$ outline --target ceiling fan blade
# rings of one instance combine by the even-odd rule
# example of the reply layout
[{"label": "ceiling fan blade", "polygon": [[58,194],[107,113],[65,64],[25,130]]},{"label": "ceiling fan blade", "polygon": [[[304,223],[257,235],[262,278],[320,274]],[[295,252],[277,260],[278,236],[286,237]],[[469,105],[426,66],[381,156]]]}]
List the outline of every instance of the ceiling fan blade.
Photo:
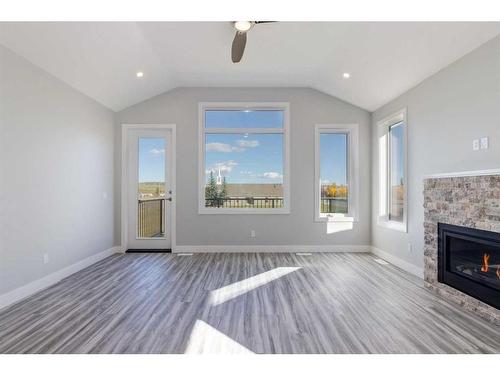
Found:
[{"label": "ceiling fan blade", "polygon": [[241,32],[237,31],[235,36],[233,40],[231,54],[232,59],[233,63],[237,63],[240,62],[244,52],[247,38],[246,33],[247,32]]},{"label": "ceiling fan blade", "polygon": [[274,23],[279,21],[254,21],[254,24],[258,24],[269,23]]}]

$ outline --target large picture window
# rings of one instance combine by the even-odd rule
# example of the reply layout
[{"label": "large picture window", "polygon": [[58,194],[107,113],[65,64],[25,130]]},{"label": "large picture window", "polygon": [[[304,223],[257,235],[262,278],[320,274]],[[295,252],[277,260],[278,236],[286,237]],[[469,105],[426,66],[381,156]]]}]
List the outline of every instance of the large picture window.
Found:
[{"label": "large picture window", "polygon": [[289,213],[288,126],[288,103],[200,103],[200,195],[199,213]]},{"label": "large picture window", "polygon": [[406,120],[406,110],[401,110],[396,113],[378,122],[379,130],[379,217],[378,221],[380,225],[403,231],[407,231],[407,173],[406,166],[407,152],[406,129],[407,125]]},{"label": "large picture window", "polygon": [[354,221],[356,217],[357,201],[357,161],[358,129],[357,125],[317,125],[315,131],[316,157],[315,172],[315,218],[319,221]]}]

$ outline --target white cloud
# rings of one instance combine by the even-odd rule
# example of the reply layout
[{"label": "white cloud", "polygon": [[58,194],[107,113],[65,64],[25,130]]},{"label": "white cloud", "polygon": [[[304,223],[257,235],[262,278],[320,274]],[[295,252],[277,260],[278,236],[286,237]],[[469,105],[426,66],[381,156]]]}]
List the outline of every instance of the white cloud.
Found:
[{"label": "white cloud", "polygon": [[260,175],[260,177],[262,177],[270,179],[279,179],[283,177],[283,175],[277,172],[266,172]]},{"label": "white cloud", "polygon": [[220,152],[225,153],[236,152],[240,152],[244,151],[244,149],[239,147],[232,146],[229,144],[217,142],[213,142],[211,143],[207,143],[205,147],[206,151],[209,152]]},{"label": "white cloud", "polygon": [[206,170],[206,173],[209,174],[210,172],[217,173],[220,168],[221,174],[226,174],[230,173],[233,169],[234,167],[238,165],[238,163],[232,160],[228,161],[219,163],[216,163]]},{"label": "white cloud", "polygon": [[242,139],[236,141],[236,142],[239,147],[246,148],[251,148],[258,147],[260,144],[258,140],[240,140]]},{"label": "white cloud", "polygon": [[161,155],[165,154],[165,149],[158,149],[154,148],[149,151],[150,154],[155,155]]}]

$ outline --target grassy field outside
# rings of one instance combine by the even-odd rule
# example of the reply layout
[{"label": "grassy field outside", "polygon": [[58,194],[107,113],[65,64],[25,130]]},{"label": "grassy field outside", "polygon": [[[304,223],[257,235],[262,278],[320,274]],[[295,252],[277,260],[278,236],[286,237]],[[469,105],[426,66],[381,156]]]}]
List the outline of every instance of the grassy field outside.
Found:
[{"label": "grassy field outside", "polygon": [[139,185],[139,192],[142,198],[153,198],[164,197],[165,195],[165,184],[162,182],[140,182]]}]

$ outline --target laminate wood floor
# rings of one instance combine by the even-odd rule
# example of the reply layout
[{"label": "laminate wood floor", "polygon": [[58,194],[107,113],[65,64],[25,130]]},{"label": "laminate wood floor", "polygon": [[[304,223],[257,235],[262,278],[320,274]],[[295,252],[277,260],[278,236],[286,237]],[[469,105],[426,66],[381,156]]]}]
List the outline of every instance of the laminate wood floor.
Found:
[{"label": "laminate wood floor", "polygon": [[133,254],[113,255],[12,306],[0,310],[0,353],[290,353],[500,353],[500,333],[498,328],[450,303],[445,302],[424,288],[421,280],[391,265],[379,265],[372,254],[360,253],[317,253],[309,257],[292,254],[196,254],[190,257],[183,257],[172,254]]}]

